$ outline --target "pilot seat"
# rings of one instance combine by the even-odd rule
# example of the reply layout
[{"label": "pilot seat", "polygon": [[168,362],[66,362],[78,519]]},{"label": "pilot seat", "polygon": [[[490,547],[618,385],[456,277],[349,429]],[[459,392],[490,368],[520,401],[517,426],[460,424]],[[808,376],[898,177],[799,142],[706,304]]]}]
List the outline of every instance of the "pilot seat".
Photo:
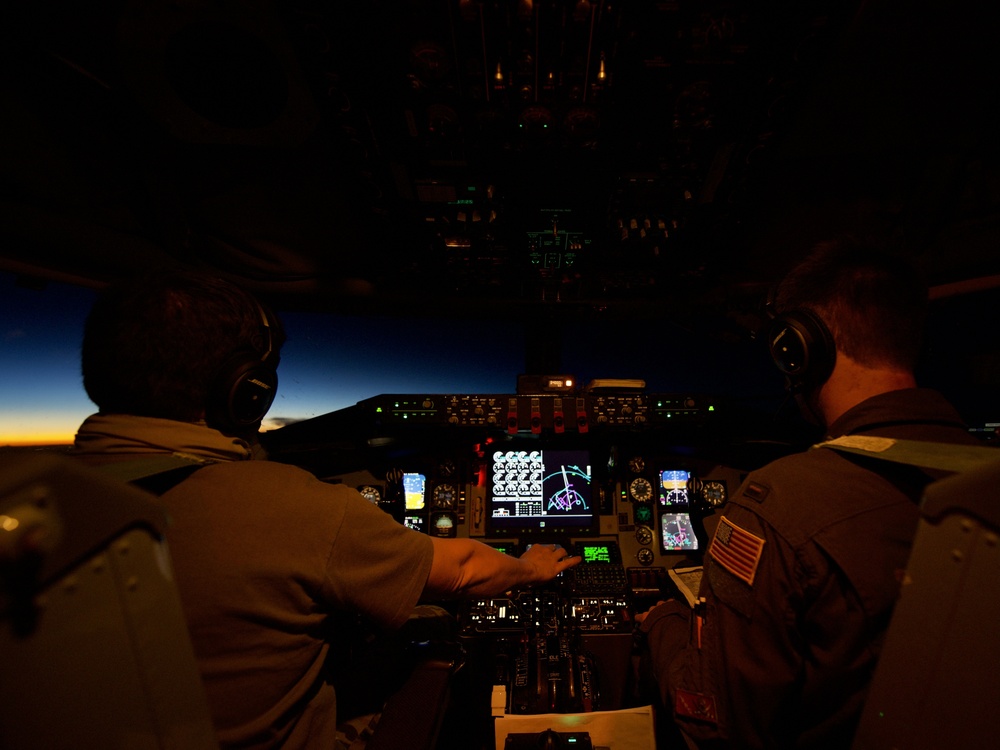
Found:
[{"label": "pilot seat", "polygon": [[[167,518],[153,496],[124,482],[53,452],[0,454],[0,750],[217,750],[218,746],[174,579],[164,535]],[[400,677],[377,707],[380,719],[367,743],[367,750],[433,750],[448,703],[451,677],[463,664],[463,653],[454,636],[454,618],[443,609],[422,607],[393,639],[394,646],[406,661],[394,665]]]},{"label": "pilot seat", "polygon": [[996,742],[996,712],[1000,695],[1000,644],[995,627],[1000,618],[1000,502],[1000,460],[992,461],[930,484],[925,491],[919,524],[900,599],[893,615],[852,750],[971,748],[991,746]]},{"label": "pilot seat", "polygon": [[209,750],[218,747],[164,542],[165,515],[148,494],[57,454],[41,453],[0,455],[0,728],[0,750],[71,750],[148,749]]}]

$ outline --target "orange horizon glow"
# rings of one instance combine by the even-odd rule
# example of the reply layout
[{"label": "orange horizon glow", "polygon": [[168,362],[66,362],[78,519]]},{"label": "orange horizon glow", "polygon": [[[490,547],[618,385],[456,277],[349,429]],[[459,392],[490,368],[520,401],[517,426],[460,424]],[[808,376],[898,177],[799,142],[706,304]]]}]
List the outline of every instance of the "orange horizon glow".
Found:
[{"label": "orange horizon glow", "polygon": [[[73,446],[76,431],[75,426],[72,431],[61,430],[39,431],[14,431],[0,432],[0,448],[17,448]],[[287,420],[274,421],[265,419],[259,432],[266,432],[272,429],[277,429],[285,424]]]},{"label": "orange horizon glow", "polygon": [[38,447],[71,446],[74,441],[75,433],[46,433],[26,435],[0,433],[0,448],[13,447]]}]

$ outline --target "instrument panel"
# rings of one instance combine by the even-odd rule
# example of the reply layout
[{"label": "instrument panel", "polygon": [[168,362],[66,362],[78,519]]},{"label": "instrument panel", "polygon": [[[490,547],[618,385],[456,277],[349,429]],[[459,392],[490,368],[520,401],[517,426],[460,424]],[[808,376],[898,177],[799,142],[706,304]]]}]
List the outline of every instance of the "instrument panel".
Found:
[{"label": "instrument panel", "polygon": [[732,425],[724,404],[702,396],[627,392],[573,394],[385,395],[359,402],[355,407],[285,427],[269,437],[265,445],[272,458],[302,466],[328,482],[348,485],[408,527],[441,538],[470,537],[517,557],[532,543],[559,543],[584,561],[545,586],[507,592],[504,596],[445,605],[454,612],[468,657],[462,672],[463,689],[455,691],[468,718],[489,709],[493,689],[503,686],[508,713],[612,710],[625,706],[635,615],[675,592],[669,570],[701,565],[719,513],[752,466],[731,461]]},{"label": "instrument panel", "polygon": [[[347,484],[410,528],[439,537],[468,536],[488,543],[513,542],[520,545],[536,538],[551,538],[576,544],[594,538],[612,538],[621,552],[621,564],[644,566],[684,564],[700,560],[708,541],[706,525],[727,501],[730,490],[739,484],[745,472],[720,465],[678,456],[655,456],[649,461],[650,468],[635,476],[630,469],[624,476],[611,476],[594,467],[590,476],[591,493],[585,509],[593,512],[596,527],[574,534],[563,531],[546,534],[544,527],[497,534],[497,528],[488,529],[489,513],[504,510],[493,506],[482,450],[470,450],[470,456],[456,457],[470,477],[442,477],[432,458],[414,455],[397,460],[409,470],[378,472],[366,469],[323,478],[327,481]],[[420,476],[408,492],[396,474]],[[579,471],[573,478],[583,479]],[[541,515],[530,511],[528,517]]]},{"label": "instrument panel", "polygon": [[[727,404],[707,396],[686,394],[652,394],[631,390],[620,392],[536,394],[387,394],[364,400],[352,407],[268,433],[267,449],[275,459],[302,465],[327,482],[347,484],[411,529],[439,537],[468,537],[517,550],[540,539],[570,545],[613,542],[616,564],[621,570],[664,569],[700,563],[709,541],[715,515],[752,466],[734,466],[724,460],[735,423]],[[636,591],[626,587],[630,600],[649,593],[648,576],[631,576],[645,581]]]}]

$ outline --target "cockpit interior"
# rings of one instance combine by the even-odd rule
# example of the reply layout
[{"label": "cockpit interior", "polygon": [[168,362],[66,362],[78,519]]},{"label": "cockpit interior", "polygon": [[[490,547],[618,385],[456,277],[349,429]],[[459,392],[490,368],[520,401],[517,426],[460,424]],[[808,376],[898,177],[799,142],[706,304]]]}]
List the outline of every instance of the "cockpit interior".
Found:
[{"label": "cockpit interior", "polygon": [[[931,310],[920,379],[946,394],[984,445],[1000,440],[1000,187],[995,40],[978,2],[670,0],[373,0],[358,3],[137,0],[7,2],[1,13],[4,95],[0,276],[25,288],[65,285],[95,290],[147,268],[194,268],[234,279],[288,318],[331,315],[363,339],[371,325],[407,326],[434,351],[436,388],[407,384],[408,361],[392,349],[377,345],[356,369],[371,372],[372,390],[334,409],[261,433],[268,456],[353,489],[412,530],[440,538],[471,537],[517,557],[531,544],[560,544],[584,560],[551,584],[494,598],[446,603],[462,655],[436,735],[439,748],[493,749],[496,715],[574,715],[631,708],[634,616],[667,596],[697,595],[697,575],[722,510],[750,471],[823,438],[794,409],[762,343],[768,290],[811,245],[842,232],[863,232],[907,248],[931,281]],[[496,364],[509,384],[477,388],[462,373]],[[377,372],[394,371],[397,387],[382,391]],[[566,728],[562,747],[586,746]]]},{"label": "cockpit interior", "polygon": [[[516,714],[573,713],[622,709],[630,705],[634,614],[677,592],[678,575],[697,576],[715,514],[751,467],[728,442],[740,420],[723,401],[697,393],[649,393],[642,381],[596,381],[581,389],[567,375],[522,378],[520,394],[381,394],[347,409],[270,432],[265,443],[272,459],[307,467],[326,482],[347,483],[411,528],[440,537],[470,536],[517,557],[532,543],[559,544],[583,560],[551,584],[495,598],[465,602],[454,607],[468,660],[457,677],[466,706],[457,717],[446,717],[444,729],[492,739],[490,700],[501,685],[505,711]],[[325,444],[323,436],[337,436],[336,445]],[[698,583],[688,580],[686,587],[696,593]]]}]

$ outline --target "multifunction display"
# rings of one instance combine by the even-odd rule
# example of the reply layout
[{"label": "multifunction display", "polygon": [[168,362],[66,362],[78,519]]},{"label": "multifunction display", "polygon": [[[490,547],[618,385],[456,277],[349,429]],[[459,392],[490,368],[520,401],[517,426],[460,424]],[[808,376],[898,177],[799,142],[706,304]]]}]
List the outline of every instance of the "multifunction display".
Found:
[{"label": "multifunction display", "polygon": [[595,526],[597,517],[592,494],[592,475],[588,451],[536,449],[500,451],[493,452],[490,464],[491,471],[488,516],[488,526],[493,530],[523,533],[556,533],[566,530],[583,531]]},{"label": "multifunction display", "polygon": [[690,477],[690,472],[683,470],[669,469],[660,471],[660,483],[658,500],[660,508],[660,534],[661,548],[663,552],[693,551],[698,549],[698,540],[695,534],[689,511],[690,506],[688,484]]}]

